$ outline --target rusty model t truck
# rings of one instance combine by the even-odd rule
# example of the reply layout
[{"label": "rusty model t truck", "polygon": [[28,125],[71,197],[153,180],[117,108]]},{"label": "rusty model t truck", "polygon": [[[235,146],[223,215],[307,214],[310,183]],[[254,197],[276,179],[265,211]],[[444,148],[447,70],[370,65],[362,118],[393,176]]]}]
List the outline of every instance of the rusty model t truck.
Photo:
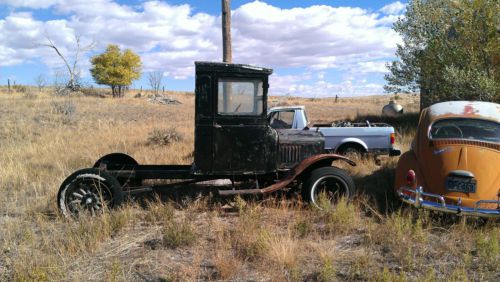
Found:
[{"label": "rusty model t truck", "polygon": [[[130,156],[120,153],[109,154],[98,160],[93,167],[76,171],[63,182],[58,193],[58,206],[65,216],[74,216],[82,213],[99,214],[106,208],[118,206],[126,195],[157,191],[190,184],[194,185],[210,180],[229,179],[231,184],[219,187],[218,192],[221,196],[250,194],[259,195],[271,193],[283,189],[301,189],[304,198],[318,207],[318,195],[324,195],[332,201],[338,196],[353,197],[355,187],[352,178],[342,169],[332,166],[333,161],[342,161],[354,166],[354,162],[343,156],[332,154],[324,154],[324,138],[321,132],[306,130],[283,130],[271,128],[267,115],[268,78],[273,70],[246,65],[204,62],[196,62],[195,103],[195,128],[194,163],[187,165],[147,165],[139,164]],[[157,179],[170,180],[163,184],[148,184],[147,179]]]}]

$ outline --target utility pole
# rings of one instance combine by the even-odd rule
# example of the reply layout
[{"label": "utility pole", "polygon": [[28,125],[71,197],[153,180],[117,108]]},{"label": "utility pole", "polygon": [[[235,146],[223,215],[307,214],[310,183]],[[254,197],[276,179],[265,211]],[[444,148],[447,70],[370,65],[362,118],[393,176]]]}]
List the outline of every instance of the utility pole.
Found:
[{"label": "utility pole", "polygon": [[[231,37],[231,15],[230,0],[222,0],[222,27],[223,49],[223,63],[232,63]],[[230,104],[232,99],[232,95],[230,85],[226,82],[223,86],[223,111],[228,113]]]},{"label": "utility pole", "polygon": [[222,26],[223,48],[223,62],[228,63],[232,63],[231,32],[231,7],[230,9],[231,4],[231,0],[222,0]]}]

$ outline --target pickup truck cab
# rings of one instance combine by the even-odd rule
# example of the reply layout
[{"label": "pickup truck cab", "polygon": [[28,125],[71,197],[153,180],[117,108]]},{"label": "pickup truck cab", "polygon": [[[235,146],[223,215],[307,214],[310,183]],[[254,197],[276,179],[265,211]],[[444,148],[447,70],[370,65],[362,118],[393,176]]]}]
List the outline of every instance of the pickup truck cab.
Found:
[{"label": "pickup truck cab", "polygon": [[268,112],[268,119],[271,126],[276,129],[294,129],[314,131],[322,133],[325,139],[325,151],[333,153],[346,154],[358,153],[357,154],[369,153],[377,155],[384,155],[397,156],[401,154],[400,150],[394,148],[395,136],[395,131],[393,127],[384,123],[354,123],[344,122],[328,124],[316,124],[310,125],[304,106],[288,106],[284,107],[273,107]]}]

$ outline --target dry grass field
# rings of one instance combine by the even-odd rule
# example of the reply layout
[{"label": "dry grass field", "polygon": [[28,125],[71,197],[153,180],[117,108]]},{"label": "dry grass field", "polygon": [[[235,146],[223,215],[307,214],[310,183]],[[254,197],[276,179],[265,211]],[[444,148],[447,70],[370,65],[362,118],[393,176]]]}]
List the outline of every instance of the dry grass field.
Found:
[{"label": "dry grass field", "polygon": [[[349,169],[361,193],[353,203],[340,202],[335,208],[325,205],[325,210],[318,211],[297,200],[276,196],[257,200],[236,198],[225,200],[207,197],[187,197],[177,201],[131,201],[122,207],[98,217],[83,217],[78,220],[68,220],[59,216],[56,205],[56,194],[63,179],[77,169],[91,166],[102,155],[112,152],[126,152],[142,163],[187,164],[192,163],[194,115],[194,95],[189,93],[169,93],[183,104],[163,105],[149,103],[146,98],[132,98],[133,93],[122,99],[79,96],[57,98],[49,93],[6,93],[5,88],[0,91],[0,281],[183,281],[206,280],[259,281],[423,281],[447,280],[454,281],[500,281],[500,225],[496,222],[444,218],[400,207],[392,193],[393,174],[398,158],[383,158],[381,167],[370,160],[359,160],[359,166]],[[388,101],[388,95],[358,98],[341,98],[337,104],[334,99],[270,98],[269,105],[306,105],[311,121],[329,121],[341,119],[360,119],[367,115],[377,116]],[[417,114],[411,113],[400,119],[393,120],[398,131],[397,144],[403,151],[407,150],[417,122]],[[418,96],[401,95],[399,101],[409,113],[418,109]],[[175,132],[174,142],[152,142],[165,131]]]}]

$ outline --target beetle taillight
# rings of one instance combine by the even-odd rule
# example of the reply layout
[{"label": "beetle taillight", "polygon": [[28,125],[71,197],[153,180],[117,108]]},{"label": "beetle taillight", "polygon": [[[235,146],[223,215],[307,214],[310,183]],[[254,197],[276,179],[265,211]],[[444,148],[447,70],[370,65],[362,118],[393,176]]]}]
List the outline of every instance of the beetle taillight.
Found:
[{"label": "beetle taillight", "polygon": [[392,146],[395,142],[395,133],[391,133],[390,136],[390,142]]},{"label": "beetle taillight", "polygon": [[409,170],[407,173],[406,180],[408,185],[410,186],[414,186],[416,183],[416,175],[414,171],[413,170]]}]

